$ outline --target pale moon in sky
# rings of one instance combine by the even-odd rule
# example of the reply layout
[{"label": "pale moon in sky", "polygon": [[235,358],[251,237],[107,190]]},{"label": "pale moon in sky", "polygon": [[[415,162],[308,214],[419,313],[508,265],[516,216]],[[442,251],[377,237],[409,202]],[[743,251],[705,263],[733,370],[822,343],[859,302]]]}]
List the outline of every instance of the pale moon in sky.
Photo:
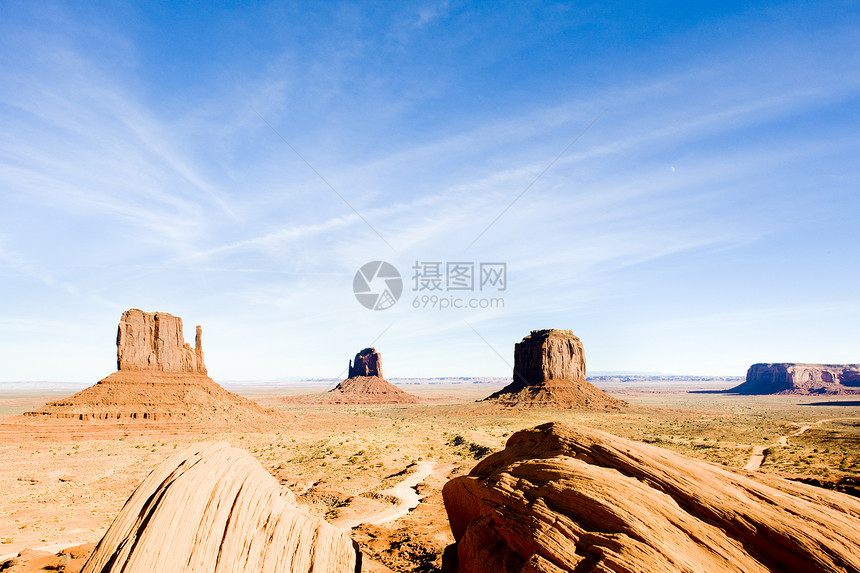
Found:
[{"label": "pale moon in sky", "polygon": [[675,168],[674,166],[670,166],[670,168],[673,173],[675,172]]}]

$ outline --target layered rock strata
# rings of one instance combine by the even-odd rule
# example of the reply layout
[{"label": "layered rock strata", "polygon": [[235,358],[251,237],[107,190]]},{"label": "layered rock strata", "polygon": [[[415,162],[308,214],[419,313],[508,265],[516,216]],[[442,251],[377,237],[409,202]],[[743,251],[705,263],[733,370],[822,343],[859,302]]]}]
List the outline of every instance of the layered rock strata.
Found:
[{"label": "layered rock strata", "polygon": [[346,535],[319,518],[310,516],[297,507],[292,493],[284,488],[247,452],[220,442],[198,444],[169,458],[144,479],[128,500],[82,569],[82,573],[149,573],[155,571],[182,573],[246,573],[293,571],[312,573],[357,573],[361,568],[361,557],[354,542]]},{"label": "layered rock strata", "polygon": [[533,331],[520,342],[515,344],[514,357],[513,382],[486,399],[506,407],[613,408],[622,406],[624,402],[613,397],[587,382],[583,343],[569,330],[548,329]]},{"label": "layered rock strata", "polygon": [[277,412],[265,409],[254,402],[226,390],[207,376],[200,374],[187,374],[123,371],[113,373],[90,387],[69,397],[50,402],[37,411],[26,412],[24,416],[82,420],[108,420],[121,421],[134,420],[196,422],[218,425],[228,425],[236,423],[270,423],[280,416]]},{"label": "layered rock strata", "polygon": [[749,395],[770,394],[827,395],[850,394],[860,393],[860,364],[835,365],[825,364],[780,363],[759,363],[751,366],[748,370],[745,382],[726,392]]},{"label": "layered rock strata", "polygon": [[754,573],[790,571],[794,573],[860,572],[860,500],[847,495],[760,474],[733,471],[716,464],[695,460],[661,448],[624,439],[584,427],[550,423],[513,434],[503,450],[484,459],[466,476],[452,479],[442,491],[456,545],[446,553],[445,571],[517,573],[653,572],[721,572]]},{"label": "layered rock strata", "polygon": [[119,324],[116,342],[118,370],[90,387],[72,396],[48,403],[40,410],[24,413],[28,416],[88,420],[118,420],[191,421],[219,425],[239,423],[266,424],[281,416],[223,388],[206,375],[202,345],[202,328],[198,325],[195,349],[183,341],[181,318],[165,313],[147,313],[134,308],[123,313]]},{"label": "layered rock strata", "polygon": [[163,312],[148,313],[135,308],[124,312],[119,323],[117,335],[117,371],[140,371],[174,372],[204,374],[208,373],[203,360],[202,338],[202,327],[198,325],[196,329],[196,339],[194,348],[184,341],[182,319]]}]

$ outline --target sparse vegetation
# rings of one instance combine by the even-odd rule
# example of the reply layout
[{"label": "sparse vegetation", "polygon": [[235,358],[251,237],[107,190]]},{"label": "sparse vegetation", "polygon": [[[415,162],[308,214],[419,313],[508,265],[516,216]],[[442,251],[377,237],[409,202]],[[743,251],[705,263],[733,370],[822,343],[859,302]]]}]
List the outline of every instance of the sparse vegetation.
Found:
[{"label": "sparse vegetation", "polygon": [[457,434],[446,443],[454,448],[459,448],[463,452],[467,452],[473,459],[480,459],[493,452],[493,448],[466,440],[462,435]]},{"label": "sparse vegetation", "polygon": [[[470,405],[362,408],[350,414],[333,406],[313,410],[285,408],[298,420],[289,428],[216,430],[205,435],[185,430],[165,438],[136,431],[129,437],[77,443],[63,436],[42,442],[2,443],[0,452],[27,464],[14,478],[15,486],[25,497],[37,489],[63,504],[63,519],[44,513],[49,504],[35,506],[33,518],[14,525],[0,511],[0,540],[54,541],[65,536],[58,531],[70,514],[99,515],[99,527],[107,526],[138,482],[168,455],[201,439],[223,440],[250,451],[285,486],[292,490],[316,515],[348,515],[350,504],[335,507],[345,499],[368,491],[378,494],[404,479],[412,470],[407,467],[417,461],[440,462],[450,468],[419,492],[428,496],[423,503],[444,517],[439,489],[448,478],[468,473],[477,461],[502,448],[511,433],[552,419],[592,427],[698,458],[740,469],[749,460],[753,446],[766,446],[761,472],[802,476],[831,484],[859,474],[860,466],[860,427],[847,420],[822,424],[788,440],[787,447],[777,444],[778,438],[796,432],[801,426],[834,414],[798,405],[797,399],[678,395],[639,395],[634,406],[621,413],[570,410],[506,412],[504,416]],[[45,479],[36,487],[17,481],[17,477],[39,477],[35,468],[60,468],[82,479],[73,486]],[[408,543],[416,552],[437,542],[421,533],[410,532]],[[111,473],[85,472],[84,457],[97,462]],[[406,571],[406,548],[401,562],[387,556],[393,570]],[[844,415],[860,417],[860,408],[844,409]],[[62,454],[76,451],[77,455],[63,460]]]}]

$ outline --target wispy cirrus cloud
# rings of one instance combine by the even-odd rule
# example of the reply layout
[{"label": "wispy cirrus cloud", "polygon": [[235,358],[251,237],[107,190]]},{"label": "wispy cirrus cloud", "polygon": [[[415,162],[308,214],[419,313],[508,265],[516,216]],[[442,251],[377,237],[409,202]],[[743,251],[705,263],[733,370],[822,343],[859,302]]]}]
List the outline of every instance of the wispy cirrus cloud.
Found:
[{"label": "wispy cirrus cloud", "polygon": [[[848,198],[858,176],[848,166],[859,145],[846,117],[860,96],[858,56],[850,19],[799,38],[790,22],[758,13],[720,22],[731,41],[699,28],[643,46],[632,41],[624,57],[586,45],[604,16],[583,9],[569,31],[562,12],[483,14],[443,2],[410,4],[369,15],[353,6],[317,7],[298,17],[286,7],[238,12],[220,20],[218,9],[207,16],[211,26],[186,43],[170,35],[178,61],[156,61],[164,48],[148,40],[145,27],[128,29],[117,14],[87,19],[58,6],[23,25],[0,24],[3,67],[0,71],[0,221],[3,225],[9,308],[39,308],[47,316],[81,292],[87,307],[110,317],[129,305],[189,314],[214,325],[212,363],[227,377],[274,377],[286,370],[310,376],[327,358],[308,341],[307,332],[338,332],[337,352],[349,355],[384,329],[393,367],[408,369],[424,363],[430,345],[450,352],[451,372],[470,365],[474,351],[487,348],[458,316],[415,312],[402,304],[390,314],[366,312],[352,298],[351,281],[357,266],[371,259],[392,260],[406,276],[414,260],[506,260],[511,274],[506,309],[468,314],[469,323],[500,348],[538,323],[577,329],[599,340],[598,368],[635,355],[635,343],[610,334],[654,321],[667,350],[654,349],[653,360],[673,364],[670,334],[731,309],[732,275],[744,281],[743,299],[750,308],[778,291],[772,308],[807,307],[830,286],[769,280],[791,256],[801,265],[837,264],[846,247],[839,235],[859,207]],[[600,118],[497,222],[492,221],[590,121]],[[355,214],[259,119],[263,115],[362,217]],[[259,42],[232,44],[243,25],[258,31]],[[494,357],[480,354],[479,365],[499,375]],[[489,229],[465,255],[464,248],[488,224]],[[728,370],[736,370],[747,355],[737,352]],[[203,59],[197,47],[222,45]],[[395,247],[393,254],[361,218]],[[50,298],[35,285],[69,296]],[[515,43],[499,32],[520,31]],[[150,13],[126,7],[145,21]],[[753,32],[745,18],[762,20]],[[516,28],[521,17],[535,30]],[[849,283],[857,271],[842,270]],[[706,299],[708,312],[694,309]]]}]

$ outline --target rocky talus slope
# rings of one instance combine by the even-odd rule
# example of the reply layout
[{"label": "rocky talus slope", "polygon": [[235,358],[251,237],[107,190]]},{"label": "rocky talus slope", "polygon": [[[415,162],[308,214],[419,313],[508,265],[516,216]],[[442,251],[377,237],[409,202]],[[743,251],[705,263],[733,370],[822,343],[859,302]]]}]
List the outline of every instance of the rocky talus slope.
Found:
[{"label": "rocky talus slope", "polygon": [[207,376],[201,375],[141,372],[124,372],[112,373],[94,385],[71,396],[48,403],[39,410],[24,413],[28,417],[56,418],[79,420],[107,420],[122,421],[137,420],[205,423],[218,426],[241,423],[266,424],[282,417],[277,411],[265,409],[254,402],[224,389]]},{"label": "rocky talus slope", "polygon": [[327,394],[328,402],[336,404],[398,404],[419,403],[418,398],[404,391],[378,376],[359,376],[349,378],[343,381]]},{"label": "rocky talus slope", "polygon": [[82,573],[150,573],[154,572],[189,573],[251,573],[297,571],[312,573],[355,573],[361,570],[360,554],[349,537],[321,519],[307,515],[296,506],[293,494],[279,485],[249,453],[222,442],[198,444],[169,458],[151,473],[135,490],[82,569]]},{"label": "rocky talus slope", "polygon": [[445,570],[463,573],[500,572],[534,573],[587,572],[738,572],[844,573],[860,571],[860,500],[850,496],[778,478],[729,469],[712,463],[694,460],[658,447],[635,442],[583,427],[549,423],[513,434],[504,450],[485,458],[467,475],[448,482],[442,491],[456,545],[446,552]]}]

